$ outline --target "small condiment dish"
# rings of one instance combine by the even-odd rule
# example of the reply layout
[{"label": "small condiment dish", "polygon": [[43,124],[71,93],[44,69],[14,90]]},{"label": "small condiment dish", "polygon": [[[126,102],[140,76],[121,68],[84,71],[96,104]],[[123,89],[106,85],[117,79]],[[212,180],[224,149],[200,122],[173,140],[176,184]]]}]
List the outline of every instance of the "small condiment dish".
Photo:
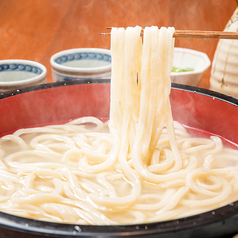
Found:
[{"label": "small condiment dish", "polygon": [[207,55],[205,53],[198,51],[190,49],[175,47],[174,51],[174,55],[173,66],[181,69],[185,69],[189,68],[194,70],[190,71],[184,72],[172,72],[171,75],[171,82],[181,84],[194,86],[198,86],[204,74],[208,68],[210,66],[211,62]]},{"label": "small condiment dish", "polygon": [[47,71],[45,66],[39,63],[33,61],[20,59],[10,59],[6,60],[0,60],[0,91],[3,92],[5,91],[18,89],[24,87],[32,86],[43,83],[46,83],[46,75]]},{"label": "small condiment dish", "polygon": [[51,57],[50,62],[52,67],[52,71],[53,81],[56,82],[75,80],[94,79],[111,79],[111,55],[110,50],[106,49],[94,48],[77,48],[75,49],[71,49],[62,51],[55,54]]}]

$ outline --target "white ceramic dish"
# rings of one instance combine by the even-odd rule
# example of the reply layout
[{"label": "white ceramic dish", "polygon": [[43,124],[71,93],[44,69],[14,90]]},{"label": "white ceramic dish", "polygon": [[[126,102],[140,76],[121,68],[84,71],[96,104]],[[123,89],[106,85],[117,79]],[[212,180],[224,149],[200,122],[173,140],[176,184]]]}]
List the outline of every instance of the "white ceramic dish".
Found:
[{"label": "white ceramic dish", "polygon": [[208,68],[210,66],[211,62],[207,55],[205,53],[189,49],[175,47],[174,52],[174,57],[173,66],[184,69],[187,68],[193,68],[194,70],[195,71],[181,72],[177,72],[179,73],[172,72],[171,75],[171,79],[172,83],[176,83],[194,86],[198,86],[198,85],[202,78],[205,72]]},{"label": "white ceramic dish", "polygon": [[92,79],[99,79],[101,78],[106,79],[110,79],[111,75],[111,57],[110,50],[97,48],[78,48],[76,49],[71,49],[59,52],[53,55],[50,60],[52,68],[53,81],[56,82],[85,79],[91,78]]},{"label": "white ceramic dish", "polygon": [[0,92],[4,92],[5,91],[18,89],[24,87],[31,86],[39,84],[47,82],[46,81],[46,75],[47,71],[44,65],[41,64],[33,61],[18,59],[10,59],[8,60],[0,60]]}]

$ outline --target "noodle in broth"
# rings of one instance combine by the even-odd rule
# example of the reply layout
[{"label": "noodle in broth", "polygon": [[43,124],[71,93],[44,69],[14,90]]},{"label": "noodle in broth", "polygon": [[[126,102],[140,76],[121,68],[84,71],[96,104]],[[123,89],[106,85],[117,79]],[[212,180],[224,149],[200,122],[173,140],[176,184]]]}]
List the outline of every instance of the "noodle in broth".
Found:
[{"label": "noodle in broth", "polygon": [[111,34],[112,70],[110,121],[105,123],[93,117],[80,118],[63,125],[58,125],[27,129],[21,129],[0,139],[0,210],[8,213],[31,218],[49,221],[79,224],[109,225],[124,224],[134,224],[159,221],[183,217],[213,209],[229,203],[237,199],[238,171],[238,151],[224,147],[220,138],[213,136],[209,138],[196,138],[190,135],[182,125],[177,122],[173,122],[169,100],[170,88],[170,72],[172,67],[174,42],[172,36],[175,28],[159,28],[155,27],[145,28],[143,45],[140,37],[141,27],[120,29],[113,28]]}]

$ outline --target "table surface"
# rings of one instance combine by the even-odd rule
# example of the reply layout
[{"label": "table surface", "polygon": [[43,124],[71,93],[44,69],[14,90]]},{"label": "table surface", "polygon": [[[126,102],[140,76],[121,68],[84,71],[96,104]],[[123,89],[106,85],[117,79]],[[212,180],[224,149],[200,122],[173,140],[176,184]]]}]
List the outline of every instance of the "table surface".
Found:
[{"label": "table surface", "polygon": [[[0,0],[0,59],[25,59],[37,61],[45,65],[47,69],[47,82],[52,82],[51,68],[50,63],[50,57],[55,53],[65,49],[87,47],[110,48],[110,37],[100,35],[101,32],[105,32],[107,26],[132,26],[139,25],[143,27],[152,25],[163,26],[173,26],[177,29],[184,30],[188,29],[193,30],[223,30],[226,24],[230,18],[236,7],[236,0],[199,0],[201,1],[193,0],[126,0],[122,1],[112,0],[38,0],[31,1],[27,0]],[[218,40],[216,39],[176,39],[175,46],[193,49],[205,52],[212,61]],[[209,87],[210,68],[209,68],[199,86],[205,88]]]}]

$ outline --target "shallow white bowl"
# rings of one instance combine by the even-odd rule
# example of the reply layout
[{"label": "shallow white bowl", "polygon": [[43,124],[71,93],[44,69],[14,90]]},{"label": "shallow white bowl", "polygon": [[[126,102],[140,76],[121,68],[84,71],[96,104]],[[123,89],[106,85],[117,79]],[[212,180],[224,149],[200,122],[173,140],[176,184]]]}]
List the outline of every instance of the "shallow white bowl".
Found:
[{"label": "shallow white bowl", "polygon": [[55,54],[51,57],[50,62],[52,67],[52,71],[53,81],[56,82],[75,80],[86,79],[110,79],[111,75],[111,55],[110,50],[97,48],[78,48],[76,49],[71,49],[59,52]]},{"label": "shallow white bowl", "polygon": [[171,75],[171,81],[172,83],[176,83],[194,86],[197,86],[201,80],[205,72],[208,68],[210,66],[211,62],[207,55],[205,53],[189,49],[175,47],[174,52],[174,57],[173,66],[184,69],[187,68],[193,68],[194,70],[195,71],[181,72],[177,72],[179,73],[172,72]]},{"label": "shallow white bowl", "polygon": [[7,60],[0,60],[0,92],[4,92],[5,91],[18,89],[23,87],[32,86],[38,84],[45,83],[46,81],[46,75],[47,71],[44,65],[41,64],[33,61],[28,60],[16,59],[11,59]]}]

